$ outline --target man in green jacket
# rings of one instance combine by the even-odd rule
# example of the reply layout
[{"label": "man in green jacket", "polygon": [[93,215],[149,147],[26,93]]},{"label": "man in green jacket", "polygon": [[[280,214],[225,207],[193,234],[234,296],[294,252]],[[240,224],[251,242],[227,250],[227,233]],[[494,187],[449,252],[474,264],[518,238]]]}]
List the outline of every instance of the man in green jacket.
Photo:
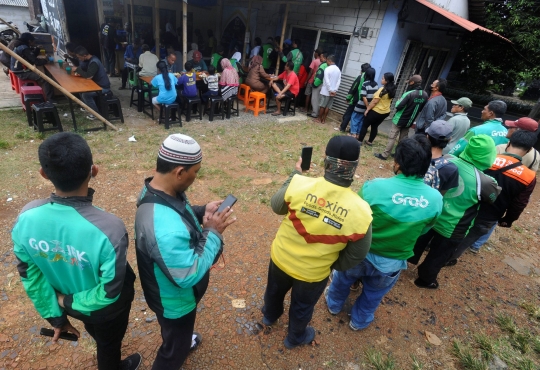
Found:
[{"label": "man in green jacket", "polygon": [[210,63],[215,68],[217,72],[222,72],[223,70],[221,66],[221,60],[223,59],[224,51],[224,47],[220,44],[217,48],[217,52],[212,55]]},{"label": "man in green jacket", "polygon": [[263,45],[262,46],[262,59],[263,57],[262,65],[266,73],[271,74],[272,74],[276,71],[271,70],[271,66],[272,62],[270,58],[270,56],[274,49],[274,40],[272,37],[268,37],[267,42]]},{"label": "man in green jacket", "polygon": [[313,81],[311,93],[311,98],[312,110],[311,117],[316,118],[318,117],[320,102],[320,94],[322,87],[324,76],[324,72],[328,65],[326,59],[329,53],[323,52],[319,55],[320,63],[319,67],[315,73],[314,81]]},{"label": "man in green jacket", "polygon": [[496,146],[502,144],[507,144],[509,140],[507,137],[508,130],[503,126],[502,117],[506,112],[507,106],[505,102],[500,100],[493,100],[486,105],[482,111],[481,118],[484,122],[483,124],[469,129],[463,138],[458,141],[449,154],[456,156],[459,156],[463,152],[471,138],[477,135],[484,134],[490,136],[493,140]]},{"label": "man in green jacket", "polygon": [[299,49],[301,45],[301,43],[300,39],[294,39],[292,42],[292,50],[286,55],[282,55],[282,62],[285,63],[288,61],[292,61],[294,65],[294,72],[298,75],[301,66],[303,62],[303,55],[301,51]]},{"label": "man in green jacket", "polygon": [[361,71],[360,75],[356,78],[351,87],[346,98],[348,105],[347,109],[342,118],[342,122],[340,126],[340,132],[345,133],[350,121],[355,108],[356,104],[360,98],[360,93],[362,86],[364,82],[365,71],[372,66],[368,63],[361,64]]},{"label": "man in green jacket", "polygon": [[[98,167],[93,164],[91,149],[83,138],[73,133],[64,132],[49,136],[38,149],[41,176],[53,183],[55,191],[49,198],[32,201],[23,208],[12,231],[14,249],[23,286],[39,314],[54,327],[53,343],[57,342],[62,332],[70,332],[79,337],[79,331],[71,325],[68,315],[84,322],[85,330],[95,339],[97,346],[98,369],[137,369],[142,359],[138,352],[121,361],[122,340],[128,325],[129,314],[134,294],[135,275],[127,261],[128,235],[123,222],[119,218],[92,205],[94,190],[88,187],[90,179],[97,175]],[[64,368],[72,367],[66,363]]]}]

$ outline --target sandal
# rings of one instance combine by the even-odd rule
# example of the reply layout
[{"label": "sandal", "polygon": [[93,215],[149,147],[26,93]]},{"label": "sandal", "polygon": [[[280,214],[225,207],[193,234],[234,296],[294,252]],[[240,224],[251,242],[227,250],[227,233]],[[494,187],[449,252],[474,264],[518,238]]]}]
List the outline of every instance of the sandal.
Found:
[{"label": "sandal", "polygon": [[275,112],[270,115],[274,116],[278,116],[281,115],[281,112]]},{"label": "sandal", "polygon": [[373,143],[371,143],[368,141],[367,141],[362,142],[366,145],[371,146],[373,146]]}]

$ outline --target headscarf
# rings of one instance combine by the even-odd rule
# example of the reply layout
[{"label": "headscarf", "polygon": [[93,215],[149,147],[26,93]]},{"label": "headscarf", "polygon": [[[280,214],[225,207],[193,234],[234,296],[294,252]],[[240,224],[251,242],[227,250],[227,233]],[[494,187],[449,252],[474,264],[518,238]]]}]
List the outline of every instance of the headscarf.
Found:
[{"label": "headscarf", "polygon": [[462,153],[460,154],[460,158],[468,162],[481,171],[483,171],[491,167],[495,160],[497,153],[493,139],[489,135],[481,134],[472,137]]},{"label": "headscarf", "polygon": [[325,169],[325,179],[330,180],[337,178],[343,183],[349,186],[352,184],[355,172],[359,162],[360,150],[360,144],[355,138],[347,136],[336,136],[329,140],[326,148]]},{"label": "headscarf", "polygon": [[233,86],[238,86],[239,84],[239,77],[237,71],[233,68],[229,59],[225,58],[224,57],[221,61],[221,66],[223,70],[219,83],[220,85]]},{"label": "headscarf", "polygon": [[250,71],[253,68],[257,68],[262,64],[263,58],[259,55],[257,55],[253,57],[250,62],[249,67]]}]

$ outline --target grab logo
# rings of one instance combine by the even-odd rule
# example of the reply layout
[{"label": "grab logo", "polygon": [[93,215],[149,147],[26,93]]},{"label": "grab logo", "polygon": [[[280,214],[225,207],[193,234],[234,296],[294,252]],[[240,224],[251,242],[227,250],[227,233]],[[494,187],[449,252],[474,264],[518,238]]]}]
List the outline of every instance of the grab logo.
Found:
[{"label": "grab logo", "polygon": [[412,197],[404,197],[404,195],[400,193],[397,193],[392,196],[392,200],[394,204],[402,204],[406,206],[425,208],[429,206],[429,203],[427,199],[423,198],[423,196],[420,197],[420,199]]}]

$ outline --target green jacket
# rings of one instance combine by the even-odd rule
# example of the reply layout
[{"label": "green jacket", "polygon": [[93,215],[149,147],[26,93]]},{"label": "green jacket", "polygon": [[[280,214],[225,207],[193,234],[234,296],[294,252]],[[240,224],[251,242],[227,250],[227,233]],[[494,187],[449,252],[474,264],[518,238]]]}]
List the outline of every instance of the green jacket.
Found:
[{"label": "green jacket", "polygon": [[459,140],[450,152],[451,155],[459,156],[464,150],[468,144],[469,140],[473,137],[477,135],[484,134],[489,136],[494,140],[495,145],[506,144],[509,140],[506,136],[508,131],[503,125],[501,120],[497,119],[492,119],[494,120],[489,120],[478,126],[469,129],[463,138]]},{"label": "green jacket", "polygon": [[399,174],[393,177],[384,179],[380,178],[368,181],[364,184],[358,193],[370,206],[373,212],[372,241],[370,252],[384,257],[405,260],[413,256],[413,250],[415,243],[419,236],[427,232],[435,223],[442,211],[442,196],[438,191],[424,184],[422,178],[409,177]]},{"label": "green jacket", "polygon": [[263,52],[262,59],[263,57],[262,65],[264,69],[266,69],[270,68],[271,64],[270,55],[271,54],[273,50],[273,46],[271,43],[267,43],[262,46]]},{"label": "green jacket", "polygon": [[360,100],[361,96],[361,91],[365,78],[365,73],[361,73],[355,80],[352,85],[350,89],[346,98],[350,106],[351,105],[356,105],[356,103]]},{"label": "green jacket", "polygon": [[221,72],[222,70],[221,65],[220,63],[223,58],[223,56],[217,53],[214,53],[211,58],[210,64],[215,68],[217,72]]},{"label": "green jacket", "polygon": [[294,65],[294,72],[298,75],[299,71],[303,61],[303,55],[301,51],[297,48],[295,48],[288,53],[287,56],[283,56],[282,59],[283,62],[292,61]]},{"label": "green jacket", "polygon": [[322,85],[324,77],[324,71],[328,66],[329,65],[325,62],[322,62],[316,72],[313,84],[313,87],[317,88]]},{"label": "green jacket", "polygon": [[[131,285],[131,295],[135,277],[126,260],[128,244],[128,235],[122,220],[92,205],[93,189],[87,197],[73,197],[63,198],[52,194],[50,198],[33,201],[25,206],[18,217],[12,231],[12,238],[14,245],[14,252],[18,260],[18,268],[24,288],[39,314],[50,322],[53,327],[61,327],[67,320],[66,314],[88,322],[106,321],[122,311],[133,300],[133,295],[119,299],[125,285]],[[64,302],[65,309],[59,306],[57,300],[57,292],[65,295]]]}]

